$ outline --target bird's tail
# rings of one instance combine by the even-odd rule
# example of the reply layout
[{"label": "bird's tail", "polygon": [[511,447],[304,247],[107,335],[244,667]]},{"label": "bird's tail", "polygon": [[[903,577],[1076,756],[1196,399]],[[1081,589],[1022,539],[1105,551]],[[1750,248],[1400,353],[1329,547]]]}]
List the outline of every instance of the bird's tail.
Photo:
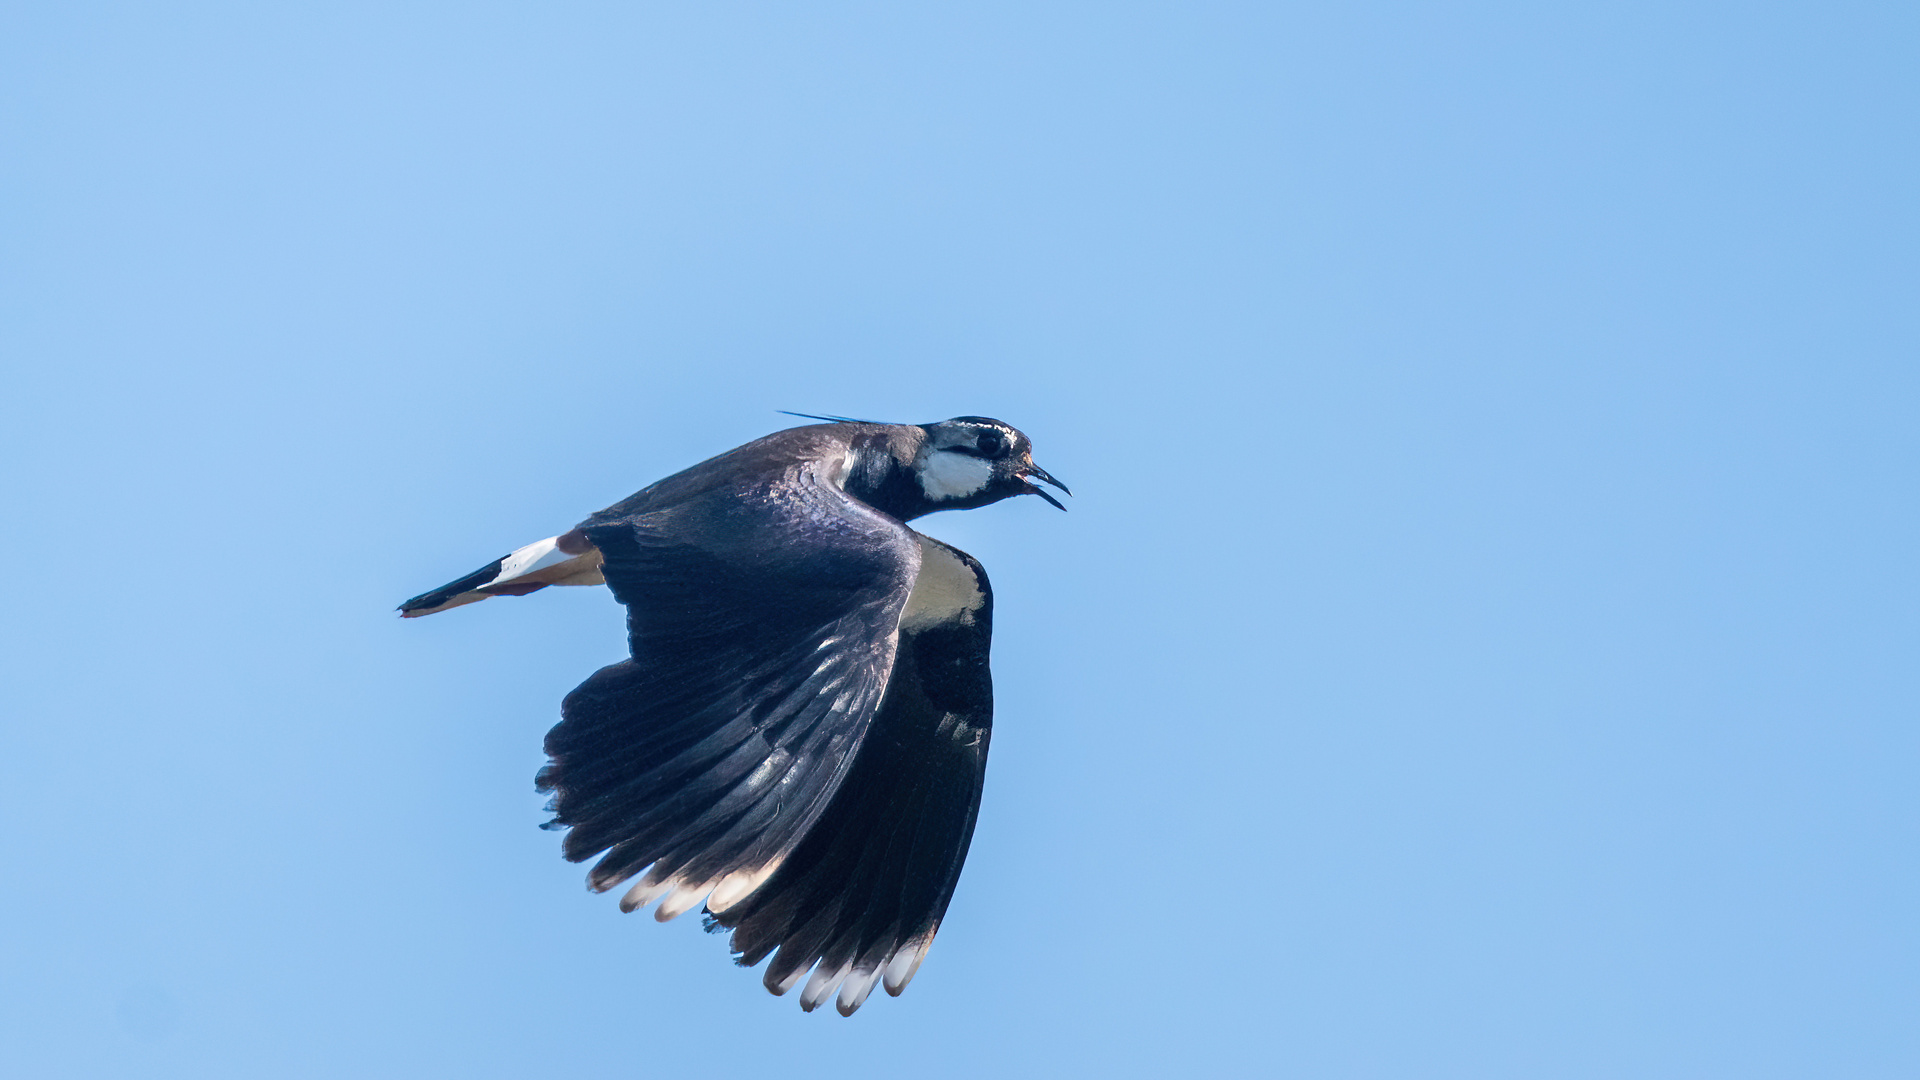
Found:
[{"label": "bird's tail", "polygon": [[579,529],[523,547],[460,579],[404,602],[399,608],[402,618],[424,616],[498,595],[523,595],[550,585],[597,585],[605,583],[601,571],[602,555]]}]

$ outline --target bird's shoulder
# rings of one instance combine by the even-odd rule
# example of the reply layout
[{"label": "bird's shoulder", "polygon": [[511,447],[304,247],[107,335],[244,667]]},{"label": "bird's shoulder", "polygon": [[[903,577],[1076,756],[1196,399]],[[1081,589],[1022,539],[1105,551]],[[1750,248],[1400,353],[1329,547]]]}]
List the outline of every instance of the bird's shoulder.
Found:
[{"label": "bird's shoulder", "polygon": [[821,485],[843,492],[849,472],[857,466],[857,458],[911,453],[907,445],[917,430],[892,425],[848,423],[805,426],[778,431],[715,456],[662,479],[586,518],[581,528],[667,510],[708,499],[775,498]]},{"label": "bird's shoulder", "polygon": [[602,553],[602,572],[618,600],[627,605],[687,586],[707,590],[720,578],[750,586],[757,603],[793,602],[800,593],[815,597],[804,606],[825,609],[877,600],[896,617],[919,572],[921,552],[915,533],[899,520],[847,493],[844,483],[863,449],[858,440],[885,436],[885,430],[851,430],[854,425],[823,425],[779,431],[671,476],[584,520],[575,530]]}]

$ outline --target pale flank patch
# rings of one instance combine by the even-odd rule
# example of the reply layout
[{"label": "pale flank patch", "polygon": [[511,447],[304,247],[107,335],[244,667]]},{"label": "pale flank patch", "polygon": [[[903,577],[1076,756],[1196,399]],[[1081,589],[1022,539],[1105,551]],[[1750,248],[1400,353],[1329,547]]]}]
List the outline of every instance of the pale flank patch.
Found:
[{"label": "pale flank patch", "polygon": [[978,493],[992,477],[993,464],[983,458],[955,452],[935,450],[926,456],[918,470],[918,481],[928,498],[935,501],[963,498]]},{"label": "pale flank patch", "polygon": [[914,632],[936,625],[971,621],[985,599],[973,571],[945,547],[921,538],[921,567],[902,614],[901,629]]}]

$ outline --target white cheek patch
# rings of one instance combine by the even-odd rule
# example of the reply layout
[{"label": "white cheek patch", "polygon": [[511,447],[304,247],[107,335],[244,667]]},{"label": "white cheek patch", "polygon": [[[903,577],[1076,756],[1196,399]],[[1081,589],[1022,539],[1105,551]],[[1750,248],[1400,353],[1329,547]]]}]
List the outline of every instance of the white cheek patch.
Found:
[{"label": "white cheek patch", "polygon": [[993,467],[991,462],[975,456],[949,451],[935,451],[927,457],[918,472],[919,483],[928,498],[935,501],[964,498],[977,493],[984,488],[992,477]]}]

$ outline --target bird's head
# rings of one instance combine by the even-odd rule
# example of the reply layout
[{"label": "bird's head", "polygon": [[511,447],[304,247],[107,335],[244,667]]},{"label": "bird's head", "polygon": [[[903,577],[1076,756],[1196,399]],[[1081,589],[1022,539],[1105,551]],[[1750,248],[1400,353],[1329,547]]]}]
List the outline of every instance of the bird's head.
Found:
[{"label": "bird's head", "polygon": [[1030,440],[1022,432],[999,420],[969,415],[921,426],[927,437],[912,461],[913,474],[922,494],[933,509],[973,509],[1016,495],[1035,494],[1063,511],[1066,507],[1033,481],[1041,481],[1071,495],[1067,487],[1033,462]]}]

